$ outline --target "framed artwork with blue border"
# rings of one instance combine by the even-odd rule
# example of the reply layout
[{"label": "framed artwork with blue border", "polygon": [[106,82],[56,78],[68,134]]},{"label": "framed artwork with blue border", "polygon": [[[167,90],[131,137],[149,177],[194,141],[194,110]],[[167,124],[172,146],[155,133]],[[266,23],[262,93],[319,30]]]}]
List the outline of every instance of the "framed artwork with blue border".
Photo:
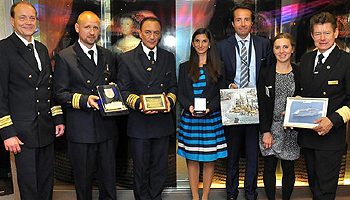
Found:
[{"label": "framed artwork with blue border", "polygon": [[312,98],[292,97],[288,97],[287,102],[285,115],[284,122],[284,126],[287,127],[312,128],[318,125],[314,121],[322,117],[326,117],[327,113],[328,102],[328,98]]}]

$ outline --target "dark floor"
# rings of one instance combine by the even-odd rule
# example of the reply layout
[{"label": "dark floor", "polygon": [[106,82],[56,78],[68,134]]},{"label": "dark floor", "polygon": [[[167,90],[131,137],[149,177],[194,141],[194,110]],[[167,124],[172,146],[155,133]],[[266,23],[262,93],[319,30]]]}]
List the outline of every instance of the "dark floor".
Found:
[{"label": "dark floor", "polygon": [[8,195],[8,194],[12,194],[13,192],[12,184],[12,180],[11,178],[5,179],[1,178],[0,181],[0,198],[1,200],[1,196]]},{"label": "dark floor", "polygon": [[[191,194],[189,189],[176,189],[166,188],[163,193],[163,200],[191,200]],[[68,190],[61,189],[57,189],[55,187],[53,200],[76,200],[75,192],[70,186]],[[296,187],[294,191],[291,200],[302,200],[311,199],[308,188],[306,187]],[[338,188],[336,200],[346,200],[350,199],[350,186],[339,186]],[[211,189],[210,198],[208,199],[215,200],[226,200],[226,194],[225,189]],[[118,200],[133,200],[133,194],[131,190],[118,190],[117,195]],[[263,188],[258,188],[258,194],[259,192],[258,200],[265,200],[267,199]],[[13,195],[8,195],[4,196],[0,196],[0,200],[10,200],[14,199]],[[276,199],[281,199],[281,188],[277,188]],[[240,194],[238,200],[244,200],[244,191],[240,188]],[[94,189],[93,195],[93,199],[96,200],[98,199],[98,191]]]}]

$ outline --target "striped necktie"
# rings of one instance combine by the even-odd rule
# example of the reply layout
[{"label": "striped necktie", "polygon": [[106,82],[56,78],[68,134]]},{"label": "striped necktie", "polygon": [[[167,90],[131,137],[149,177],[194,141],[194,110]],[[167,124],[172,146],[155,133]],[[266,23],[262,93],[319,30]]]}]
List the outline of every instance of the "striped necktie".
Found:
[{"label": "striped necktie", "polygon": [[247,54],[247,49],[245,45],[245,41],[247,40],[242,40],[240,41],[242,45],[240,53],[241,61],[241,70],[240,83],[240,87],[243,88],[248,86],[248,71]]}]

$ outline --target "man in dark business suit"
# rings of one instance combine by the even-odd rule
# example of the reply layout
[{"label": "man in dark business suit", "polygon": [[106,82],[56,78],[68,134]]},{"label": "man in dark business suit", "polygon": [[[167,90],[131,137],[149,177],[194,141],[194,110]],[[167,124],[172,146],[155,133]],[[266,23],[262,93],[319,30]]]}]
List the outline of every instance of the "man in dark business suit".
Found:
[{"label": "man in dark business suit", "polygon": [[[271,51],[270,42],[266,39],[250,34],[254,19],[254,15],[250,5],[244,4],[238,4],[233,9],[233,14],[232,23],[236,34],[218,43],[218,49],[221,60],[225,63],[227,85],[232,89],[248,87],[256,87],[259,71],[261,68],[271,65]],[[245,140],[246,158],[246,165],[244,185],[245,191],[245,195],[247,199],[257,199],[257,194],[256,190],[257,184],[258,160],[258,135],[259,125],[238,125],[225,127],[225,131],[228,147],[227,170],[226,186],[227,192],[227,199],[237,199],[238,195],[239,177],[239,161],[241,145]]]},{"label": "man in dark business suit", "polygon": [[319,124],[312,129],[299,129],[298,141],[303,150],[305,158],[308,175],[309,187],[315,200],[326,200],[335,198],[337,186],[343,151],[345,147],[346,135],[346,122],[349,121],[350,111],[350,54],[338,49],[335,42],[339,32],[337,28],[337,23],[335,18],[329,12],[323,12],[313,16],[310,20],[310,25],[311,35],[318,50],[311,52],[305,54],[301,59],[300,67],[301,71],[301,97],[328,98],[328,103],[327,116],[318,119],[313,122]]},{"label": "man in dark business suit", "polygon": [[52,69],[47,48],[41,43],[34,40],[32,36],[36,28],[36,11],[35,7],[27,2],[14,3],[11,9],[11,16],[10,21],[14,29],[14,33],[10,36],[0,42],[0,135],[3,140],[6,150],[15,154],[19,187],[22,200],[48,200],[52,199],[53,184],[54,183],[53,170],[54,150],[53,145],[56,130],[56,137],[63,135],[64,129],[62,111],[61,107],[56,105],[51,99]]},{"label": "man in dark business suit", "polygon": [[95,166],[98,165],[99,200],[112,200],[116,199],[115,145],[117,133],[116,120],[114,117],[102,117],[97,102],[98,98],[96,88],[99,85],[105,85],[116,81],[116,61],[114,55],[108,50],[96,44],[100,31],[100,20],[96,14],[90,11],[85,11],[79,15],[75,28],[76,31],[79,35],[79,40],[74,44],[58,53],[56,59],[53,90],[55,99],[59,103],[66,108],[67,130],[68,152],[73,168],[77,198],[83,200],[92,200],[92,195],[93,177]]},{"label": "man in dark business suit", "polygon": [[[161,200],[161,195],[166,178],[168,154],[169,135],[173,134],[175,130],[171,109],[174,107],[176,100],[177,87],[176,82],[175,59],[173,54],[156,46],[161,38],[161,22],[156,18],[150,17],[143,20],[140,25],[140,32],[141,42],[135,49],[121,55],[118,60],[119,64],[118,73],[118,81],[123,99],[126,99],[126,104],[130,107],[128,123],[128,135],[131,139],[131,144],[134,172],[134,195],[136,200],[144,200],[148,199],[155,200]],[[140,99],[140,95],[147,94],[160,94],[165,93],[167,97],[167,110],[163,112],[153,111],[144,111]]]}]

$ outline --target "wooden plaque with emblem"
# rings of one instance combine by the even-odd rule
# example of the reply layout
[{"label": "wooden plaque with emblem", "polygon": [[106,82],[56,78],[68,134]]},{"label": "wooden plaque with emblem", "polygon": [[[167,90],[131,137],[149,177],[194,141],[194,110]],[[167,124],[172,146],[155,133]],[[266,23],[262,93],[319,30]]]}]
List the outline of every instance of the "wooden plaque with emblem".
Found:
[{"label": "wooden plaque with emblem", "polygon": [[168,98],[164,95],[166,94],[149,94],[145,95],[140,95],[142,107],[144,112],[151,111],[166,111],[167,109],[167,102],[165,98]]},{"label": "wooden plaque with emblem", "polygon": [[101,86],[97,86],[97,90],[99,97],[100,98],[98,102],[102,116],[115,116],[128,114],[128,108],[126,107],[124,103],[117,85],[99,85]]}]

